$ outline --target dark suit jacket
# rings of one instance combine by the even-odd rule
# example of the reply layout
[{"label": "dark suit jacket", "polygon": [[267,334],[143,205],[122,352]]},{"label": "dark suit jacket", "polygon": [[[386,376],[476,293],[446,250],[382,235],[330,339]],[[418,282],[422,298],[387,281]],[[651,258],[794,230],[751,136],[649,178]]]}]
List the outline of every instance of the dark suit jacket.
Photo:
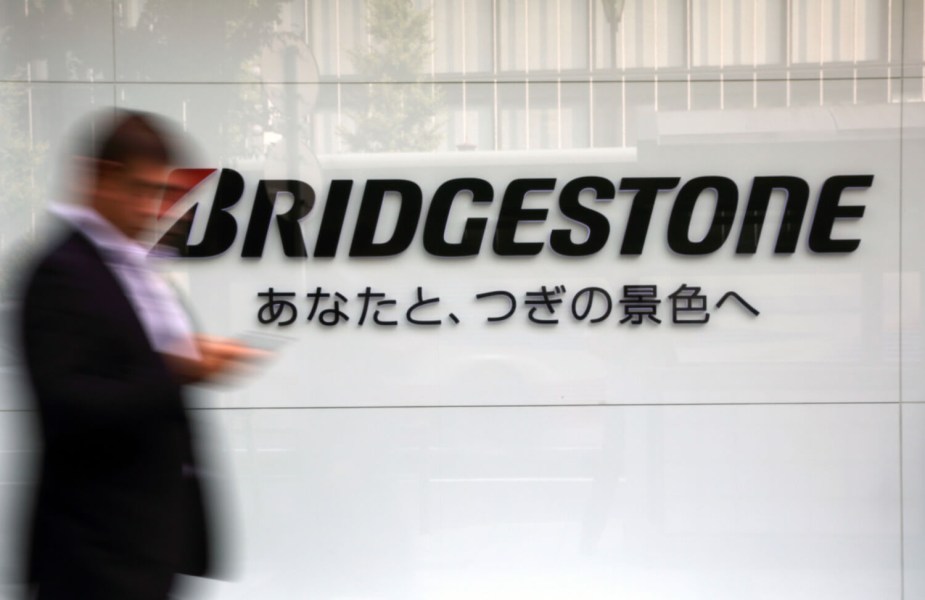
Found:
[{"label": "dark suit jacket", "polygon": [[202,497],[197,479],[190,426],[184,412],[182,388],[148,340],[143,327],[117,279],[104,262],[97,248],[81,234],[71,230],[60,244],[39,262],[26,287],[21,324],[25,358],[39,413],[44,450],[34,511],[29,570],[30,582],[47,580],[69,564],[101,569],[101,577],[121,577],[119,564],[200,575],[206,573],[208,548]]}]

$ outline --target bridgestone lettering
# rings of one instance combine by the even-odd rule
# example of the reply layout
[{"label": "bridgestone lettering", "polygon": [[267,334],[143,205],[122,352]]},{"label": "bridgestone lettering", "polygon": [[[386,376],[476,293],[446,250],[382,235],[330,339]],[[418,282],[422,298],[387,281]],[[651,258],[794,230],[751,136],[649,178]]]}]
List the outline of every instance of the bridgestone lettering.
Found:
[{"label": "bridgestone lettering", "polygon": [[[663,226],[668,249],[679,255],[700,256],[713,254],[728,243],[734,243],[736,255],[757,254],[762,231],[776,226],[775,254],[795,253],[813,190],[807,181],[797,176],[754,176],[748,190],[741,190],[734,180],[721,176],[702,176],[683,181],[677,177],[628,177],[616,182],[594,175],[566,181],[556,196],[556,178],[523,178],[510,181],[500,193],[490,182],[477,178],[456,178],[442,183],[427,202],[418,183],[401,179],[373,179],[360,183],[345,178],[331,181],[320,218],[319,234],[313,245],[305,239],[300,222],[316,208],[316,193],[310,184],[296,180],[259,180],[244,232],[241,257],[258,260],[264,254],[268,234],[275,222],[284,256],[302,258],[332,258],[346,251],[351,258],[396,257],[410,248],[421,225],[423,251],[438,257],[478,256],[485,247],[499,257],[535,256],[547,249],[563,256],[582,257],[605,251],[614,231],[622,231],[622,241],[613,254],[633,257],[644,253],[656,203],[671,202],[668,221]],[[197,258],[217,257],[232,248],[238,236],[239,222],[230,211],[244,195],[244,178],[234,170],[222,169],[201,241],[191,245],[189,239],[198,206],[194,204],[164,235],[181,241],[181,256]],[[842,204],[844,193],[872,188],[873,174],[829,176],[821,185],[809,225],[808,248],[813,253],[853,253],[862,240],[835,236],[839,221],[862,219],[866,208],[862,204]],[[517,232],[523,223],[545,223],[553,209],[576,226],[548,230],[548,241],[518,241]],[[460,239],[446,238],[451,210],[464,211],[497,202],[500,208],[494,222],[483,216],[467,216]],[[625,224],[614,223],[598,209],[598,205],[616,201],[631,203]],[[707,235],[691,237],[692,219],[698,206],[713,206]],[[775,192],[786,198],[780,223],[766,223],[770,200]],[[399,202],[397,218],[390,231],[385,231],[380,219],[386,199]],[[344,232],[354,187],[362,186],[353,232]],[[291,207],[280,215],[275,205],[282,194],[291,199]],[[214,170],[197,170],[205,177]],[[745,213],[737,219],[741,204]],[[734,236],[737,220],[742,222]]]}]

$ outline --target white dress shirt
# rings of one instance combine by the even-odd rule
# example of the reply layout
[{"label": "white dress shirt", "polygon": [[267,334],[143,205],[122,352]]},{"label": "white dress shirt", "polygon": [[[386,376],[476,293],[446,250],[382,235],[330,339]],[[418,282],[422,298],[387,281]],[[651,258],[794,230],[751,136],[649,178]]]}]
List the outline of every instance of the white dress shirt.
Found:
[{"label": "white dress shirt", "polygon": [[140,321],[153,348],[160,352],[190,358],[200,358],[194,340],[194,328],[175,291],[155,269],[145,248],[122,233],[96,211],[86,206],[58,205],[51,210],[85,235],[98,249],[104,260],[122,286]]}]

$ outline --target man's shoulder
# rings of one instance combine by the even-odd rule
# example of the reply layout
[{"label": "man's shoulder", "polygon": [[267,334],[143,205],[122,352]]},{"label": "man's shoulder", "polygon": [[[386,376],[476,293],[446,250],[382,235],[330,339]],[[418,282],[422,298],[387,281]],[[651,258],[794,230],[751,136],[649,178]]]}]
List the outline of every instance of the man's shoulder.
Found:
[{"label": "man's shoulder", "polygon": [[99,253],[85,236],[75,230],[60,231],[42,252],[37,253],[30,267],[25,271],[22,288],[24,296],[23,300],[27,304],[35,300],[36,295],[59,294],[64,293],[68,295],[76,290],[91,289],[98,286],[101,277],[107,278],[107,269]]},{"label": "man's shoulder", "polygon": [[54,238],[38,256],[34,264],[33,272],[35,276],[50,271],[80,272],[92,265],[98,265],[102,266],[103,262],[99,253],[84,235],[73,229],[67,229],[59,232]]},{"label": "man's shoulder", "polygon": [[45,322],[50,318],[58,323],[68,320],[76,321],[70,326],[99,335],[105,331],[134,331],[134,322],[130,306],[115,276],[91,241],[77,231],[68,233],[48,246],[46,251],[38,256],[31,271],[25,278],[22,294],[19,299],[19,316],[21,333],[27,337],[30,331],[47,326]]}]

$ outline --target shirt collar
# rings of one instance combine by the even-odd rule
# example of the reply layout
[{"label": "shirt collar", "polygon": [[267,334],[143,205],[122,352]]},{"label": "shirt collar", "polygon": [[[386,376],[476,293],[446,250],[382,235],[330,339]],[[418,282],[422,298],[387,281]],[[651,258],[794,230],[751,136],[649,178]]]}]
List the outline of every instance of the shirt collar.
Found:
[{"label": "shirt collar", "polygon": [[52,213],[63,219],[85,236],[101,250],[109,261],[122,262],[128,261],[137,265],[145,262],[147,252],[144,247],[124,234],[95,210],[87,206],[57,204],[50,209]]}]

